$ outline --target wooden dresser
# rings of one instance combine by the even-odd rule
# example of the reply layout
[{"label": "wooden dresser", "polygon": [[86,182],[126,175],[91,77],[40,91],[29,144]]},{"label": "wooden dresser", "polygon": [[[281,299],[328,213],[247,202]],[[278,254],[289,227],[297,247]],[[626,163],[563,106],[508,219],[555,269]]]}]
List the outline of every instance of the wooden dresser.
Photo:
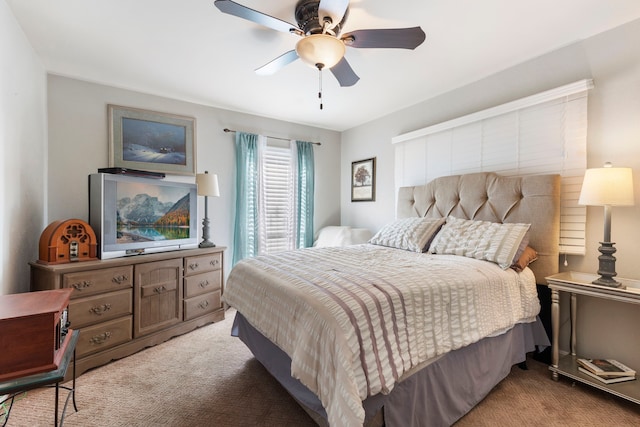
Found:
[{"label": "wooden dresser", "polygon": [[31,291],[74,288],[69,306],[69,320],[73,329],[81,331],[76,350],[76,374],[80,375],[89,369],[129,355],[147,347],[155,345],[209,323],[224,319],[224,312],[221,300],[223,289],[223,257],[225,247],[192,249],[104,260],[86,261],[52,265],[47,265],[36,262],[31,263]]}]

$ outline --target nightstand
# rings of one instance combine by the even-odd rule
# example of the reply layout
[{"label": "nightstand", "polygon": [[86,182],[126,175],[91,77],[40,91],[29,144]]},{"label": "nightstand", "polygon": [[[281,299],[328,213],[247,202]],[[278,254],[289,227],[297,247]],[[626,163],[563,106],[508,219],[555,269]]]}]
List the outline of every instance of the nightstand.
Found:
[{"label": "nightstand", "polygon": [[[609,300],[640,305],[640,280],[616,278],[623,285],[618,288],[614,288],[592,284],[591,282],[600,276],[593,274],[570,272],[562,272],[546,278],[551,292],[552,340],[551,370],[553,379],[558,381],[558,376],[562,375],[592,386],[636,403],[640,405],[640,378],[633,381],[624,382],[613,384],[605,384],[592,379],[578,370],[577,357],[575,352],[577,339],[576,327],[577,313],[577,295],[582,295]],[[570,354],[560,357],[559,350],[560,309],[559,298],[560,292],[570,292],[570,300],[571,331],[570,340]],[[631,368],[640,369],[640,365]],[[637,291],[627,290],[629,288]]]}]

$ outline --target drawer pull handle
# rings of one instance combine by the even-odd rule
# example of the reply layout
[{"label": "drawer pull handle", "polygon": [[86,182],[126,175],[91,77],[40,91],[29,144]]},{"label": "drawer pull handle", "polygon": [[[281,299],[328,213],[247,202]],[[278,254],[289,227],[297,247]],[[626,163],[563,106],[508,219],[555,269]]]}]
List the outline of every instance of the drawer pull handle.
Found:
[{"label": "drawer pull handle", "polygon": [[112,334],[109,330],[103,333],[98,335],[96,335],[89,339],[90,344],[93,344],[98,345],[102,344],[110,338],[111,338]]},{"label": "drawer pull handle", "polygon": [[103,314],[111,309],[111,304],[104,304],[102,305],[93,307],[89,310],[91,313],[99,316]]},{"label": "drawer pull handle", "polygon": [[209,306],[209,302],[206,300],[202,301],[199,305],[199,306],[201,309],[205,309]]},{"label": "drawer pull handle", "polygon": [[120,276],[115,276],[112,278],[112,282],[119,284],[121,284],[124,282],[128,281],[129,279],[128,275],[118,275]]},{"label": "drawer pull handle", "polygon": [[92,286],[92,282],[88,280],[86,280],[81,282],[72,284],[72,287],[77,290],[80,291],[84,290]]},{"label": "drawer pull handle", "polygon": [[219,260],[218,259],[214,259],[210,261],[210,265],[213,266],[217,266],[219,264]]},{"label": "drawer pull handle", "polygon": [[166,292],[166,287],[163,285],[155,288],[154,287],[154,292],[159,294],[160,293],[164,292],[165,290]]},{"label": "drawer pull handle", "polygon": [[204,289],[205,288],[210,284],[208,280],[205,280],[199,283],[199,285],[200,287]]},{"label": "drawer pull handle", "polygon": [[191,270],[195,270],[199,268],[199,264],[197,263],[191,263],[189,266]]}]

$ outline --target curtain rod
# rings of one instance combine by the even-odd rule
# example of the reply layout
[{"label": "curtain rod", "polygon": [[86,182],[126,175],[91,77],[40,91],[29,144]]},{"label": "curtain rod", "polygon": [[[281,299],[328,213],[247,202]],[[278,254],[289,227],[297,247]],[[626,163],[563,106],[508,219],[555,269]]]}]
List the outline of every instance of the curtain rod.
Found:
[{"label": "curtain rod", "polygon": [[[267,138],[280,140],[289,141],[290,141],[290,139],[278,137],[268,136],[266,136]],[[237,131],[226,128],[225,128],[223,129],[225,133],[234,133]],[[312,144],[320,146],[322,144],[319,142],[311,142]]]}]

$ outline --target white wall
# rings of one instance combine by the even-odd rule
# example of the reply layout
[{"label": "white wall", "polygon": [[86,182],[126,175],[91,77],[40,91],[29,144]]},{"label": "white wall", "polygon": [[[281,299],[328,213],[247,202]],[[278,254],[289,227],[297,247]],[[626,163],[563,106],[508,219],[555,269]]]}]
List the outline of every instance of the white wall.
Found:
[{"label": "white wall", "polygon": [[[640,43],[640,19],[625,25],[513,67],[453,91],[350,130],[343,133],[342,150],[341,215],[343,225],[368,227],[374,231],[394,218],[394,151],[390,141],[392,137],[447,120],[586,78],[594,78],[595,88],[589,93],[588,134],[588,167],[601,167],[606,160],[616,165],[633,168],[636,199],[636,207],[613,209],[612,236],[618,250],[616,269],[620,277],[640,279],[640,265],[636,257],[640,250],[640,50],[636,48]],[[588,332],[578,337],[578,350],[589,356],[628,358],[629,363],[635,362],[640,368],[640,360],[635,360],[640,352],[640,340],[630,340],[625,337],[636,337],[635,325],[640,323],[639,307],[584,298],[579,303],[579,326]],[[377,156],[377,196],[375,202],[350,203],[349,184],[351,161]],[[603,238],[602,208],[588,207],[587,256],[569,256],[567,269],[594,273],[597,269],[598,242]],[[565,316],[564,331],[568,327]]]},{"label": "white wall", "polygon": [[47,155],[46,88],[46,74],[44,68],[27,40],[5,1],[0,0],[0,196],[0,295],[29,291],[29,269],[27,263],[37,257],[39,236],[45,222],[46,159]]},{"label": "white wall", "polygon": [[[72,218],[88,220],[88,203],[87,176],[108,165],[108,136],[107,103],[196,117],[197,172],[207,171],[218,174],[221,198],[209,198],[210,239],[219,246],[227,246],[225,272],[228,273],[232,254],[233,218],[235,207],[235,138],[233,134],[223,132],[224,127],[275,136],[322,142],[322,146],[315,146],[316,178],[315,228],[339,224],[340,216],[339,195],[340,177],[335,172],[340,154],[340,135],[336,132],[283,122],[135,92],[64,77],[50,75],[48,79],[49,145],[49,160],[48,221]],[[171,175],[164,179],[194,182],[194,177]],[[204,214],[204,198],[199,198],[199,225]]]}]

